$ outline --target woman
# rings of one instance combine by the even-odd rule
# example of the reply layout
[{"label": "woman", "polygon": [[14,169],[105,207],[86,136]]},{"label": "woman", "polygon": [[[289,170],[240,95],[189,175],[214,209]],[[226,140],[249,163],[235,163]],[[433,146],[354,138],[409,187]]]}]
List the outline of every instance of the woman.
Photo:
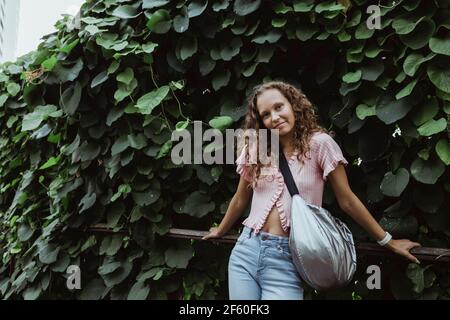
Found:
[{"label": "woman", "polygon": [[[222,237],[229,231],[245,209],[253,195],[250,214],[244,222],[244,228],[231,254],[228,267],[229,275],[229,291],[230,299],[247,299],[251,300],[268,299],[303,300],[302,282],[294,266],[289,248],[290,207],[292,201],[280,170],[262,170],[262,163],[249,164],[249,153],[254,152],[252,146],[245,145],[237,161],[237,171],[241,176],[237,190],[220,225],[209,232],[203,239]],[[278,129],[279,142],[288,162],[301,196],[307,202],[321,207],[324,184],[328,178],[341,209],[348,214],[382,245],[414,262],[420,263],[408,250],[421,245],[407,240],[394,240],[381,227],[349,187],[344,166],[348,164],[337,144],[324,128],[319,126],[312,105],[303,93],[291,85],[283,82],[274,81],[258,86],[250,96],[244,129]]]}]

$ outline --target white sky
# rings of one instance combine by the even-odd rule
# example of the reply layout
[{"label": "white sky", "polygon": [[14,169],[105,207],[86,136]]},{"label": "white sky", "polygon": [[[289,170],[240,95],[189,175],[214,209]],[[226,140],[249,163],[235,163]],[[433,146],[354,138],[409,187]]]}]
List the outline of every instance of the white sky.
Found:
[{"label": "white sky", "polygon": [[84,0],[21,0],[17,50],[17,57],[21,56],[33,50],[35,50],[41,41],[40,39],[45,35],[53,32],[56,30],[54,24],[60,19],[62,14],[70,13],[75,16]]}]

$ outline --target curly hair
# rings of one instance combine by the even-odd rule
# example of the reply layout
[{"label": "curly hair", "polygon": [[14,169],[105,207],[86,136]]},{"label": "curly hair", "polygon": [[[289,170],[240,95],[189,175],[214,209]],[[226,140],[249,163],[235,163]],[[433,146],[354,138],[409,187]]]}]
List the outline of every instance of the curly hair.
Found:
[{"label": "curly hair", "polygon": [[[244,131],[248,129],[254,129],[258,132],[257,137],[257,141],[259,141],[259,129],[267,129],[264,124],[259,114],[257,107],[257,99],[263,92],[269,89],[277,89],[288,100],[292,107],[295,116],[294,135],[294,150],[298,150],[297,158],[303,165],[304,159],[309,151],[309,141],[313,133],[318,132],[322,132],[327,133],[334,137],[334,131],[329,131],[318,124],[318,118],[315,112],[315,109],[311,102],[301,90],[288,83],[280,81],[272,81],[256,86],[249,96],[247,102],[248,107],[244,123]],[[253,178],[252,188],[255,188],[261,172],[262,163],[258,160],[256,164],[251,165],[251,170]],[[249,148],[247,148],[247,160],[249,156],[248,152]],[[270,140],[269,142],[269,151],[270,149]]]}]

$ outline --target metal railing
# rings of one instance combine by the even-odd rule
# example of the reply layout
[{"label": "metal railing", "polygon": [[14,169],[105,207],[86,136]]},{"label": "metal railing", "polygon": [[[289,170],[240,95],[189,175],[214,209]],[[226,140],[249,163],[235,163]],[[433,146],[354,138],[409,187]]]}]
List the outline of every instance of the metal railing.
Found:
[{"label": "metal railing", "polygon": [[[434,262],[450,262],[450,249],[427,247],[418,247],[412,249],[409,251],[421,261]],[[384,256],[388,256],[402,258],[402,257],[385,248],[373,243],[356,243],[355,246],[358,253],[363,255]],[[196,230],[172,228],[166,235],[167,237],[183,239],[200,240],[209,232]],[[205,241],[229,244],[235,243],[239,235],[227,235],[220,238],[209,239]],[[98,224],[91,227],[86,231],[100,233],[115,233],[112,229],[108,229],[104,224]],[[123,229],[117,232],[127,234],[127,230]]]}]

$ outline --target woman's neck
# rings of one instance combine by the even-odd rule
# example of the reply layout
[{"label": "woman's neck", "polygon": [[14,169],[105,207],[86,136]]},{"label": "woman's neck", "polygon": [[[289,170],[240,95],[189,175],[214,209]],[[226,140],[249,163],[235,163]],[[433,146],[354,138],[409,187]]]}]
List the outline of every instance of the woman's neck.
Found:
[{"label": "woman's neck", "polygon": [[291,153],[293,152],[295,148],[294,141],[292,137],[292,135],[285,135],[287,136],[280,137],[280,145],[284,152],[287,153]]}]

